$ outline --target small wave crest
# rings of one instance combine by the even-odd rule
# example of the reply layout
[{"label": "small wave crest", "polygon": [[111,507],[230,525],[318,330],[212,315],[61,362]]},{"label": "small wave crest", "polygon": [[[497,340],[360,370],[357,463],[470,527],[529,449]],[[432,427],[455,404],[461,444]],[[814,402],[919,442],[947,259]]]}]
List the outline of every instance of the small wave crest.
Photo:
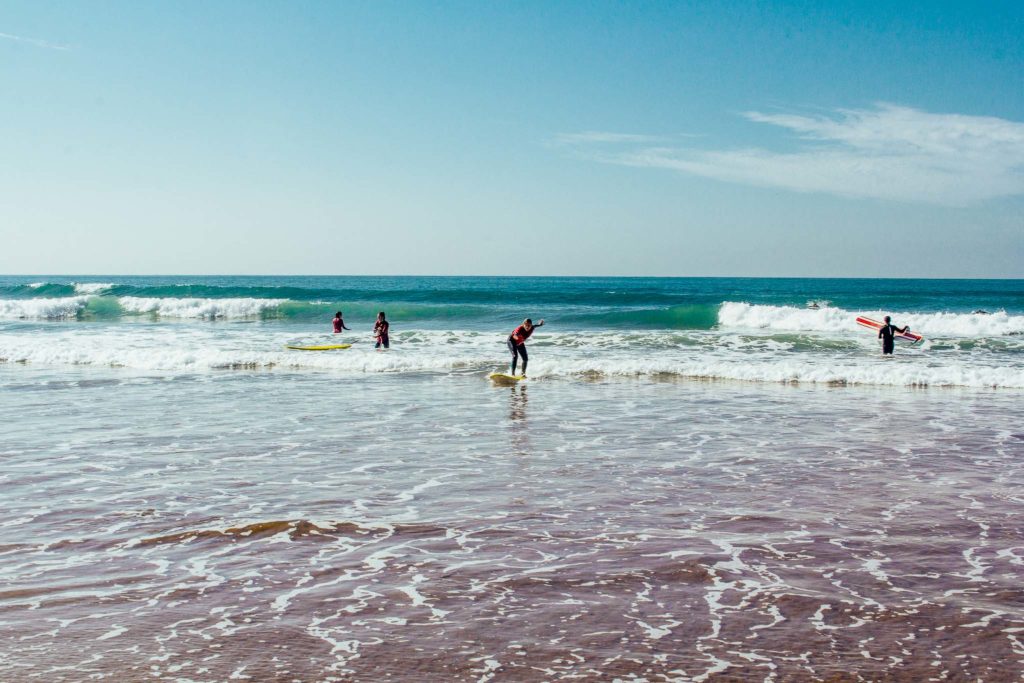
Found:
[{"label": "small wave crest", "polygon": [[115,287],[114,283],[85,282],[83,283],[76,282],[71,283],[76,294],[96,294],[107,291]]},{"label": "small wave crest", "polygon": [[293,541],[314,536],[326,537],[364,533],[369,531],[352,522],[335,523],[329,526],[322,526],[308,520],[275,520],[259,522],[223,529],[186,530],[159,536],[142,538],[136,543],[143,546],[189,543],[198,540],[226,540],[232,542],[245,539],[259,539],[283,534]]},{"label": "small wave crest", "polygon": [[158,298],[120,297],[117,301],[122,312],[127,315],[153,314],[160,317],[190,319],[241,319],[265,316],[287,302],[287,299],[267,299],[245,298],[223,299],[183,298]]}]

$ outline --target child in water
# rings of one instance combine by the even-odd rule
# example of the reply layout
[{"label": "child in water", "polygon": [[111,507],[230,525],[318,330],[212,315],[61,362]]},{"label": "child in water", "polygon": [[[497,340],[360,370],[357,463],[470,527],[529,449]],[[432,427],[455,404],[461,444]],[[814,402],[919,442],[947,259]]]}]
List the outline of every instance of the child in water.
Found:
[{"label": "child in water", "polygon": [[384,349],[389,349],[389,324],[385,318],[385,312],[381,311],[378,314],[374,329],[374,333],[376,340],[375,349],[381,350],[382,345]]},{"label": "child in water", "polygon": [[342,311],[338,311],[335,316],[333,320],[333,332],[336,334],[340,334],[344,330],[350,330],[350,328],[347,328],[344,324],[342,315]]}]

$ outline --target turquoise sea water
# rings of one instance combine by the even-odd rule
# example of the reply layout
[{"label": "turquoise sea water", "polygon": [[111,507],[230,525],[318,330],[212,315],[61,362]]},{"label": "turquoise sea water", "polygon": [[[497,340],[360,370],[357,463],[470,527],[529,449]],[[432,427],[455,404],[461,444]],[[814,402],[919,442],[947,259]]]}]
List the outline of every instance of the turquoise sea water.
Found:
[{"label": "turquoise sea water", "polygon": [[[33,276],[29,277],[0,277],[0,299],[30,300],[72,298],[89,292],[95,296],[68,309],[79,319],[129,315],[138,311],[117,305],[121,297],[166,299],[168,303],[182,299],[242,299],[282,301],[247,312],[257,318],[315,320],[345,305],[354,316],[372,315],[379,308],[390,308],[403,320],[432,323],[458,321],[477,327],[518,315],[519,310],[537,310],[578,327],[597,326],[690,329],[709,329],[717,323],[717,312],[724,301],[783,307],[804,307],[809,302],[826,302],[831,306],[853,310],[885,310],[921,313],[970,313],[978,309],[1024,315],[1024,280],[753,279],[749,278],[518,278],[496,277],[281,277],[195,276],[143,277],[83,276]],[[228,308],[220,316],[233,317]]]}]

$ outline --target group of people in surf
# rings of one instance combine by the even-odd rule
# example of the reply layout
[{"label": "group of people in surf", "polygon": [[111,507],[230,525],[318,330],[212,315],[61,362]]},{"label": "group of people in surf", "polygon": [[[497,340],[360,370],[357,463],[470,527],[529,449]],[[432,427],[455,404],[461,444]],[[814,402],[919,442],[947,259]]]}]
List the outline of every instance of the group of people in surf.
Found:
[{"label": "group of people in surf", "polygon": [[[532,319],[528,318],[511,332],[506,341],[507,347],[511,355],[510,374],[515,376],[519,360],[521,359],[522,377],[526,377],[528,358],[528,354],[525,342],[537,328],[545,325],[543,318],[535,324]],[[885,324],[879,329],[878,338],[882,340],[883,355],[893,355],[896,334],[904,334],[909,331],[909,325],[900,328],[892,324],[890,315],[884,317]],[[378,312],[374,328],[375,349],[389,349],[389,323],[386,319],[385,311]],[[335,334],[339,334],[344,330],[351,330],[344,323],[342,311],[338,311],[333,320],[333,330]]]},{"label": "group of people in surf", "polygon": [[[528,360],[528,354],[525,342],[532,335],[536,328],[544,325],[543,319],[534,324],[531,318],[526,318],[523,323],[515,328],[507,338],[507,346],[511,354],[511,375],[515,376],[518,362],[521,357],[522,363],[522,377],[526,376]],[[374,328],[374,335],[376,340],[375,349],[389,349],[389,323],[386,319],[386,312],[382,311],[378,313]],[[343,330],[351,331],[344,323],[342,311],[338,311],[333,320],[333,332],[339,335]]]},{"label": "group of people in surf", "polygon": [[[377,316],[373,332],[375,339],[375,349],[379,350],[384,349],[389,349],[389,325],[384,311],[380,311]],[[337,312],[333,320],[333,332],[338,335],[344,330],[351,330],[344,323],[342,310]]]}]

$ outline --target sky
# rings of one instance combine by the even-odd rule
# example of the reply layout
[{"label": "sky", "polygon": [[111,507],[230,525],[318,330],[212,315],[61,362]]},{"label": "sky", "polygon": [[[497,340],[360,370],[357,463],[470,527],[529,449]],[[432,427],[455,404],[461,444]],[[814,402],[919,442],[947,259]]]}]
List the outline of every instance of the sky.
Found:
[{"label": "sky", "polygon": [[0,274],[340,274],[955,277],[1024,277],[1024,3],[1018,2],[397,2],[52,2],[3,0],[0,14]]}]

